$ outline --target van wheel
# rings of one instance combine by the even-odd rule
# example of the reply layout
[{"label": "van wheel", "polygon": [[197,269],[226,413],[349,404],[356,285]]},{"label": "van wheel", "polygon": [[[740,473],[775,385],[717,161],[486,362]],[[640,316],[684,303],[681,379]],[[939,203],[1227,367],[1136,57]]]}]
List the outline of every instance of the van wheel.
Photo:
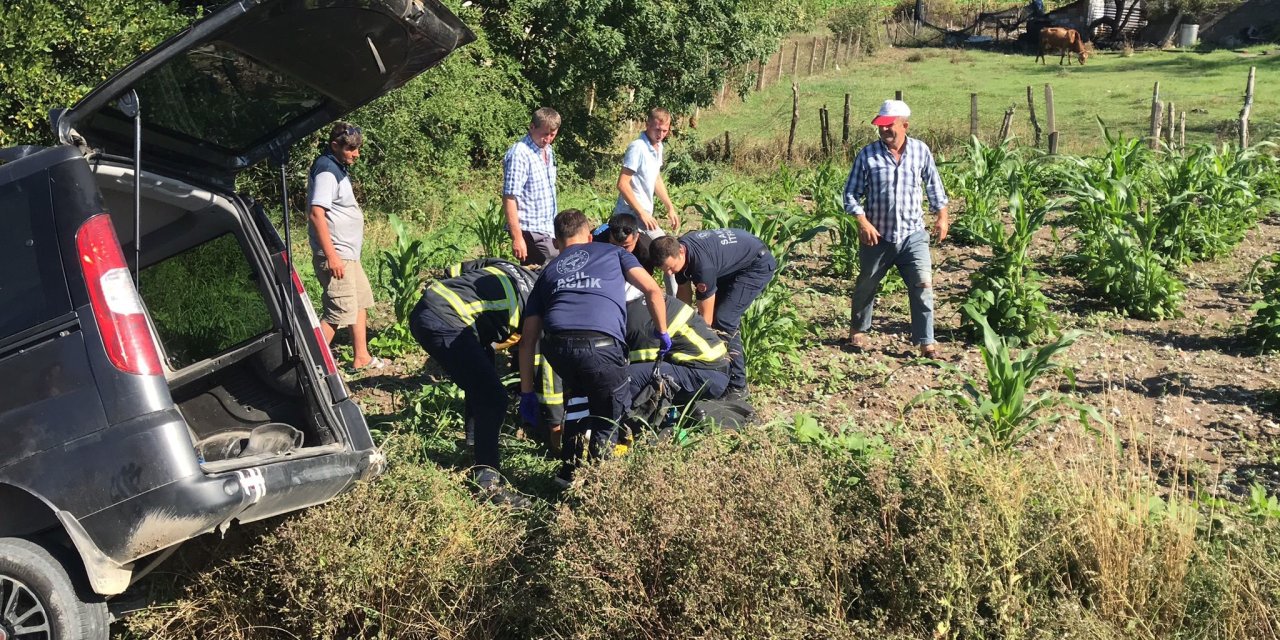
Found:
[{"label": "van wheel", "polygon": [[107,607],[100,597],[91,594],[87,588],[77,588],[77,581],[71,577],[80,575],[80,567],[69,567],[40,544],[21,538],[0,538],[0,640],[105,640],[110,632]]}]

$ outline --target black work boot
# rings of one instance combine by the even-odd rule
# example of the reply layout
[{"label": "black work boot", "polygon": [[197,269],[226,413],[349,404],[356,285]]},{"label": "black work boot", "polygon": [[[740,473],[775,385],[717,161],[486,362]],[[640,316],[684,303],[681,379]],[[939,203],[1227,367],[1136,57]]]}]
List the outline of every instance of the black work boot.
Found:
[{"label": "black work boot", "polygon": [[501,474],[490,466],[479,466],[472,469],[471,478],[477,497],[493,504],[504,506],[517,510],[522,510],[532,507],[532,502],[529,498],[510,488]]}]

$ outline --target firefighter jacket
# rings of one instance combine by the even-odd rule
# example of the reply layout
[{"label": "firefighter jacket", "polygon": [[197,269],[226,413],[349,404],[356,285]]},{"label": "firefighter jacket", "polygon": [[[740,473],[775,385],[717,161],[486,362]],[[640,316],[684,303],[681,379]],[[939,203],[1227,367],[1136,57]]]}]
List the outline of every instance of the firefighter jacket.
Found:
[{"label": "firefighter jacket", "polygon": [[[706,369],[719,369],[727,367],[728,362],[726,345],[716,333],[692,307],[668,295],[666,301],[668,333],[672,341],[672,349],[664,358],[673,364]],[[632,363],[652,362],[657,359],[660,343],[654,332],[655,328],[644,297],[627,303],[626,345],[629,350],[629,358]]]},{"label": "firefighter jacket", "polygon": [[505,261],[493,259],[482,259],[451,266],[446,272],[447,278],[428,283],[422,301],[440,318],[460,328],[472,328],[482,343],[503,343],[518,332],[521,315],[535,277],[529,270]]}]

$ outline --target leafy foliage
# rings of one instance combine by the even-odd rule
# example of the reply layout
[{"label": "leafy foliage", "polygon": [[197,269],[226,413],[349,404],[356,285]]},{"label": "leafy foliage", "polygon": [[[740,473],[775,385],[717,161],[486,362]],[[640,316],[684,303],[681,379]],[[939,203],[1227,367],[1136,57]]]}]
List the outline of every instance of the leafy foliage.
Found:
[{"label": "leafy foliage", "polygon": [[933,389],[917,395],[909,405],[914,406],[935,397],[945,398],[959,408],[975,428],[975,434],[981,442],[993,448],[1008,449],[1017,444],[1023,437],[1041,427],[1061,421],[1065,416],[1060,413],[1044,413],[1058,406],[1065,406],[1079,411],[1081,423],[1086,423],[1089,418],[1102,422],[1096,410],[1060,392],[1046,391],[1034,396],[1030,395],[1033,384],[1039,377],[1058,369],[1053,357],[1071,346],[1084,332],[1070,331],[1053,342],[1037,349],[1026,349],[1015,356],[1011,350],[1016,342],[1000,336],[974,306],[966,305],[963,310],[983,331],[983,344],[980,349],[986,372],[986,380],[980,382],[951,365],[942,365],[961,379],[960,388]]},{"label": "leafy foliage", "polygon": [[[1007,228],[1002,221],[980,231],[976,238],[991,246],[994,257],[971,277],[972,285],[965,300],[999,335],[1038,339],[1056,330],[1056,321],[1048,308],[1048,299],[1038,286],[1042,276],[1033,269],[1028,251],[1034,234],[1044,223],[1045,217],[1052,205],[1046,204],[1034,208],[1025,203],[1020,188],[1014,178],[1008,201],[1008,208],[1012,226]],[[981,336],[983,329],[966,315],[961,320],[961,326],[973,336]]]},{"label": "leafy foliage", "polygon": [[496,200],[488,202],[487,206],[482,206],[474,202],[468,202],[470,217],[465,224],[466,229],[476,236],[484,256],[489,257],[507,257],[509,247],[509,235],[506,229],[506,224],[501,202]]},{"label": "leafy foliage", "polygon": [[1261,352],[1280,351],[1280,253],[1276,253],[1262,260],[1266,265],[1260,278],[1260,287],[1263,297],[1250,307],[1255,314],[1245,332],[1245,340]]},{"label": "leafy foliage", "polygon": [[390,298],[396,320],[395,324],[385,330],[370,343],[381,352],[394,356],[402,355],[417,346],[408,330],[410,314],[422,295],[423,287],[427,279],[427,271],[431,264],[431,256],[423,240],[413,237],[408,225],[393,214],[388,220],[396,235],[395,242],[390,248],[379,250],[379,266],[378,285]]},{"label": "leafy foliage", "polygon": [[188,24],[190,17],[182,14],[174,3],[152,0],[11,0],[0,4],[0,87],[0,147],[16,144],[50,144],[54,134],[48,124],[49,110],[71,106],[92,88],[138,56]]}]

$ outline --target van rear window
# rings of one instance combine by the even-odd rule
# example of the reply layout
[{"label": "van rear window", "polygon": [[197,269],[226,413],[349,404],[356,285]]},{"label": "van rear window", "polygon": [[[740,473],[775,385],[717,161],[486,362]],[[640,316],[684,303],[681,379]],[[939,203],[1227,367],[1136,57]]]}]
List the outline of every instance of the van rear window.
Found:
[{"label": "van rear window", "polygon": [[151,316],[170,368],[176,370],[217,355],[235,346],[259,336],[272,329],[273,323],[254,271],[234,235],[227,233],[143,269],[139,276],[140,292]]},{"label": "van rear window", "polygon": [[46,172],[40,171],[26,178],[0,185],[0,225],[5,230],[0,235],[0,340],[71,311],[58,248]]}]

